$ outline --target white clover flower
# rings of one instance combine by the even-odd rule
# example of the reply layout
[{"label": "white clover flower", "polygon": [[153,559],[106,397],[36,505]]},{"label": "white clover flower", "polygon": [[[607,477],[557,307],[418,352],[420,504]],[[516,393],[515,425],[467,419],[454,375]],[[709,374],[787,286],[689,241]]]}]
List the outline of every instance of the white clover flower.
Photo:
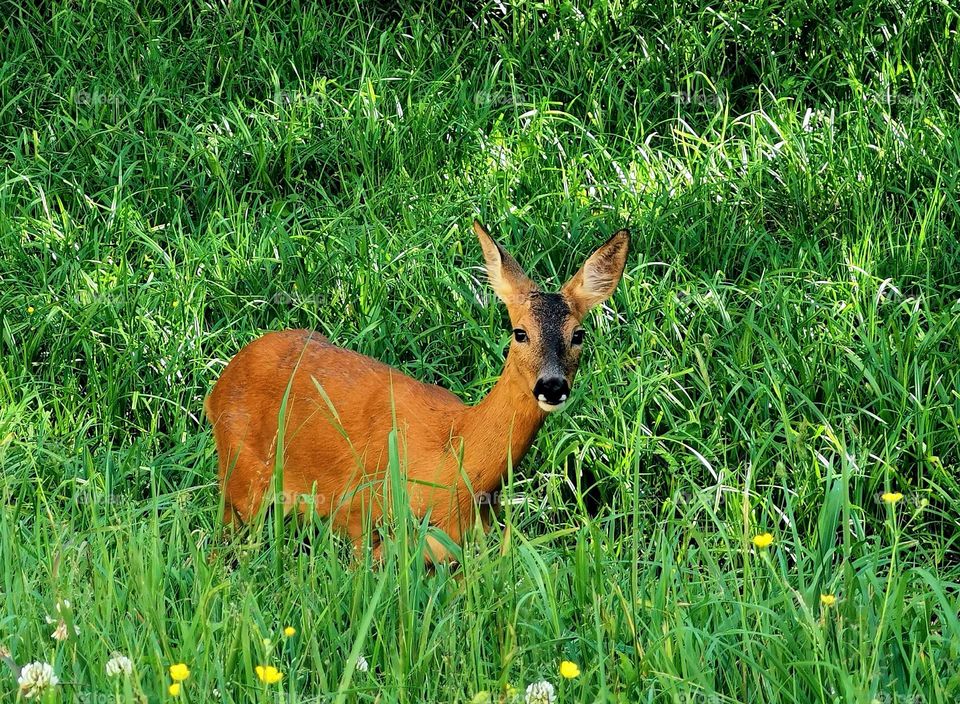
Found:
[{"label": "white clover flower", "polygon": [[525,704],[552,704],[555,700],[555,691],[553,685],[548,681],[542,681],[530,684],[526,689],[525,696]]},{"label": "white clover flower", "polygon": [[133,667],[132,662],[128,657],[119,653],[113,653],[111,659],[106,662],[105,669],[107,677],[115,677],[121,674],[128,677],[132,672]]},{"label": "white clover flower", "polygon": [[60,682],[50,664],[43,662],[32,662],[23,667],[18,678],[19,691],[22,696],[27,699],[40,696],[45,691],[56,686]]},{"label": "white clover flower", "polygon": [[[68,631],[66,622],[61,620],[51,635],[51,638],[57,641],[65,641],[68,637]],[[80,630],[78,626],[74,625],[74,630],[76,635],[80,635]]]},{"label": "white clover flower", "polygon": [[366,658],[362,654],[358,658],[356,665],[356,670],[360,672],[368,672],[369,668],[369,664]]}]

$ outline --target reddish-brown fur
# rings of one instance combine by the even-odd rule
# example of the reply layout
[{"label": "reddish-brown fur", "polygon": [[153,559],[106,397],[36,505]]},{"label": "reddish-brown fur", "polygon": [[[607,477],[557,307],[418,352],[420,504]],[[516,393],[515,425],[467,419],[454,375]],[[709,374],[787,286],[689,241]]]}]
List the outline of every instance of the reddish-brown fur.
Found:
[{"label": "reddish-brown fur", "polygon": [[[258,510],[271,485],[278,447],[281,405],[285,396],[282,472],[285,510],[315,508],[321,515],[329,515],[335,528],[360,544],[367,520],[376,525],[384,513],[383,493],[388,463],[388,435],[396,426],[411,508],[417,516],[430,515],[430,523],[442,529],[457,544],[478,516],[477,495],[496,492],[510,462],[518,463],[529,448],[546,415],[530,390],[539,371],[533,346],[513,344],[500,379],[481,403],[470,407],[444,388],[419,382],[374,359],[333,345],[319,333],[301,329],[269,333],[245,346],[227,366],[204,405],[213,426],[225,503],[224,521],[249,520]],[[494,289],[507,303],[512,322],[535,329],[528,297],[537,290],[513,260],[476,225]],[[598,272],[597,281],[609,274],[601,301],[616,287],[626,256],[626,233],[619,233],[593,256],[562,292],[572,312],[562,334],[572,331],[593,301],[584,291],[584,273],[593,259],[608,268]],[[429,560],[448,559],[447,551],[431,538]],[[574,358],[569,382],[577,369]]]}]

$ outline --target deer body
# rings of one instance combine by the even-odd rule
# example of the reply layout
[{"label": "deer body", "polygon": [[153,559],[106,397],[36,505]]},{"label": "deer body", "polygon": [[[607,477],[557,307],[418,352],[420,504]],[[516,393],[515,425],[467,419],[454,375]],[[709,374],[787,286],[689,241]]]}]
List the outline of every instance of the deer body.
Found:
[{"label": "deer body", "polygon": [[[384,491],[389,459],[389,436],[394,427],[411,509],[457,542],[490,504],[477,499],[497,490],[509,464],[520,462],[549,412],[565,405],[579,357],[579,344],[564,345],[563,340],[577,339],[580,318],[593,303],[606,297],[617,285],[626,255],[627,233],[620,232],[592,256],[560,294],[542,294],[507,253],[476,223],[493,289],[507,302],[516,334],[501,377],[482,402],[470,407],[442,387],[422,383],[372,358],[332,345],[323,335],[302,329],[269,333],[245,346],[229,363],[205,403],[217,447],[226,522],[251,520],[269,493],[281,449],[284,510],[316,510],[360,546],[367,522],[376,525],[384,513]],[[428,539],[431,561],[450,557],[437,541]],[[589,282],[590,263],[606,250],[597,273]]]}]

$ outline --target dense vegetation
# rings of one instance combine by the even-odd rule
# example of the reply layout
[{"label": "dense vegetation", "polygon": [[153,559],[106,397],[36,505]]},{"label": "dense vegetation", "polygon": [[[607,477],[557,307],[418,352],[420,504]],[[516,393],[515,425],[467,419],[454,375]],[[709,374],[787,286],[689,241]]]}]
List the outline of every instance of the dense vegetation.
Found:
[{"label": "dense vegetation", "polygon": [[[183,661],[192,671],[178,695],[183,701],[402,702],[498,701],[542,678],[553,682],[561,702],[957,702],[960,695],[960,364],[960,85],[960,17],[947,2],[743,0],[676,3],[572,2],[349,4],[87,1],[7,5],[0,33],[0,316],[0,640],[13,667],[49,661],[60,680],[49,701],[160,701],[170,696],[168,665]],[[589,344],[571,409],[550,419],[507,487],[509,534],[496,530],[465,555],[461,569],[423,573],[415,527],[402,522],[383,569],[356,568],[321,522],[270,522],[230,535],[219,528],[214,448],[201,403],[223,366],[240,347],[266,330],[305,326],[476,402],[498,375],[509,333],[505,313],[484,285],[480,250],[468,226],[476,214],[544,285],[558,287],[606,236],[625,224],[633,231],[633,252],[618,293],[588,324]],[[107,677],[105,664],[115,650],[131,657],[132,676]],[[261,684],[254,668],[269,663],[285,673],[279,684]],[[560,683],[559,661],[576,661],[582,674]],[[17,678],[0,672],[2,699],[15,697]],[[773,544],[756,548],[752,537],[770,532]]]}]

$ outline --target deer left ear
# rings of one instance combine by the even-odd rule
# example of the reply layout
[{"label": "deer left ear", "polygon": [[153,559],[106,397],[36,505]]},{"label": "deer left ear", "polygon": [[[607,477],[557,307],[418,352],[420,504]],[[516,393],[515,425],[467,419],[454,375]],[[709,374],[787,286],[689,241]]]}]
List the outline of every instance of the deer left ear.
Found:
[{"label": "deer left ear", "polygon": [[562,291],[577,309],[578,315],[581,317],[594,306],[607,299],[615,291],[624,270],[629,247],[630,233],[625,229],[617,232],[588,258],[579,271],[563,286]]}]

